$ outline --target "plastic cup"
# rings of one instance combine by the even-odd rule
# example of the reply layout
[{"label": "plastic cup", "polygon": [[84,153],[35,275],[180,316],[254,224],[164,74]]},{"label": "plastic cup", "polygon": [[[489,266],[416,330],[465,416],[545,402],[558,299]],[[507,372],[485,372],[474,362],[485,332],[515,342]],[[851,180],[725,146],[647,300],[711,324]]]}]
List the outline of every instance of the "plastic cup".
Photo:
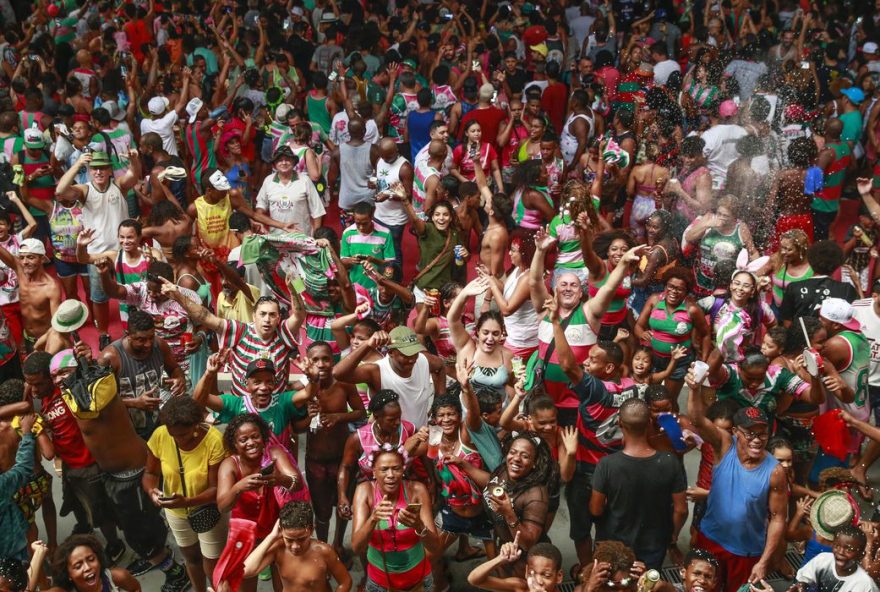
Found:
[{"label": "plastic cup", "polygon": [[429,426],[428,445],[428,449],[427,456],[432,459],[435,459],[439,457],[439,452],[443,431],[440,426],[431,425]]},{"label": "plastic cup", "polygon": [[709,365],[705,362],[699,360],[694,362],[694,379],[697,384],[701,384],[706,377],[709,369]]}]

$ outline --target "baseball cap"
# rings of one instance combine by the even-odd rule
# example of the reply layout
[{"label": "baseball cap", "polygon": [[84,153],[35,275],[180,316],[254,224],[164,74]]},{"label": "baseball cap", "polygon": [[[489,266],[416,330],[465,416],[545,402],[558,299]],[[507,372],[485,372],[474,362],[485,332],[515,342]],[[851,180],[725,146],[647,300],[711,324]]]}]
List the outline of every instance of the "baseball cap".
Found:
[{"label": "baseball cap", "polygon": [[820,317],[832,322],[837,323],[850,330],[857,331],[861,331],[861,323],[854,316],[854,309],[850,303],[843,299],[839,298],[826,298],[822,303],[819,313]]},{"label": "baseball cap", "polygon": [[745,407],[738,410],[735,414],[733,419],[734,427],[750,428],[757,425],[769,425],[769,421],[764,411],[756,407]]},{"label": "baseball cap", "polygon": [[538,53],[546,58],[548,54],[548,49],[547,45],[543,43],[540,43],[535,45],[530,46],[530,51]]},{"label": "baseball cap", "polygon": [[388,348],[397,350],[402,354],[406,356],[411,356],[426,350],[423,344],[419,341],[418,337],[414,331],[408,327],[404,326],[396,326],[389,334],[389,340]]},{"label": "baseball cap", "polygon": [[304,11],[303,7],[299,6],[294,6],[291,10],[291,14],[293,15],[300,16],[304,16]]},{"label": "baseball cap", "polygon": [[489,101],[495,92],[494,86],[490,83],[485,83],[479,87],[479,99],[485,101]]},{"label": "baseball cap", "polygon": [[855,87],[849,87],[851,88],[842,89],[840,92],[848,98],[852,103],[856,104],[860,104],[865,98],[864,92],[860,89]]},{"label": "baseball cap", "polygon": [[24,133],[24,143],[27,148],[36,149],[41,149],[45,147],[45,141],[42,132],[35,127],[26,129]]},{"label": "baseball cap", "polygon": [[40,255],[47,261],[45,245],[40,240],[33,238],[29,238],[22,241],[19,246],[18,254],[19,256],[26,255]]},{"label": "baseball cap", "polygon": [[188,121],[190,124],[194,123],[199,112],[204,105],[204,102],[199,98],[193,98],[187,103],[186,107],[186,111],[188,115]]},{"label": "baseball cap", "polygon": [[77,368],[77,363],[73,349],[66,349],[57,353],[51,358],[49,371],[51,375],[55,375],[62,370],[70,368]]},{"label": "baseball cap", "polygon": [[722,117],[731,117],[735,116],[738,112],[738,107],[733,100],[728,99],[722,102],[719,106],[719,115]]},{"label": "baseball cap", "polygon": [[873,54],[878,53],[879,48],[877,43],[872,41],[864,43],[862,48],[862,52],[868,54]]},{"label": "baseball cap", "polygon": [[247,379],[257,372],[264,371],[270,372],[274,376],[276,372],[275,365],[271,360],[263,358],[257,358],[249,363],[246,369],[245,376]]},{"label": "baseball cap", "polygon": [[220,170],[216,170],[209,176],[208,181],[213,188],[217,190],[222,191],[230,190],[231,186],[226,176]]},{"label": "baseball cap", "polygon": [[151,114],[156,115],[161,115],[167,110],[169,105],[169,100],[165,97],[157,96],[150,99],[148,103],[148,109]]}]

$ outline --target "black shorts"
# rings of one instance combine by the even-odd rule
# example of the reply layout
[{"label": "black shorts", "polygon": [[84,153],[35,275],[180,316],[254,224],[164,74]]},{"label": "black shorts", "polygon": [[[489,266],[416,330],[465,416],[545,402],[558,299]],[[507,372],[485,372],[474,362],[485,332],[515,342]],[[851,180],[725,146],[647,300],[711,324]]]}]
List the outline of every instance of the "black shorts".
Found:
[{"label": "black shorts", "polygon": [[160,553],[166,547],[167,528],[158,508],[154,505],[141,486],[144,469],[136,471],[128,471],[122,474],[103,473],[103,485],[117,525],[121,530],[128,545],[142,558],[147,559]]},{"label": "black shorts", "polygon": [[568,506],[570,518],[570,538],[576,542],[589,539],[593,522],[593,518],[589,510],[589,504],[592,492],[592,480],[593,472],[577,469],[571,481],[566,484],[565,495]]}]

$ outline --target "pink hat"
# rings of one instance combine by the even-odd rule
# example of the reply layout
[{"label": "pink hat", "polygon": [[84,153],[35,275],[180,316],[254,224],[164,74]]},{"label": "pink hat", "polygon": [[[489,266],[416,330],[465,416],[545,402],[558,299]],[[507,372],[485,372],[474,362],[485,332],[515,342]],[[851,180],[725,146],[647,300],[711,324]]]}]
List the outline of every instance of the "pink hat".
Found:
[{"label": "pink hat", "polygon": [[722,102],[719,106],[719,115],[726,118],[735,116],[738,111],[738,107],[733,100],[728,99]]}]

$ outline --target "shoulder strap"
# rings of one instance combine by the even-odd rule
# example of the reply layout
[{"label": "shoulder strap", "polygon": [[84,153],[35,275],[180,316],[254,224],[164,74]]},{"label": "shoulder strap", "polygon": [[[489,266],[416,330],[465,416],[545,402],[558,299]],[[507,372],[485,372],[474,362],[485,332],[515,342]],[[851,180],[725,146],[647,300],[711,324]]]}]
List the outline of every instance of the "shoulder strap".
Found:
[{"label": "shoulder strap", "polygon": [[[552,340],[549,345],[547,350],[542,360],[543,364],[543,368],[545,369],[551,358],[552,354],[555,350],[556,346],[556,341]],[[560,324],[563,332],[563,334],[571,323],[576,313],[577,315],[577,309],[575,309],[569,316],[562,320]],[[582,304],[578,305],[582,307]]]},{"label": "shoulder strap", "polygon": [[717,315],[724,303],[724,299],[717,296],[713,296],[714,300],[710,309],[709,313],[711,321],[714,325]]},{"label": "shoulder strap", "polygon": [[109,136],[106,132],[99,130],[98,133],[104,141],[109,156],[112,150],[112,156],[115,156],[116,160],[119,161],[119,156],[113,143]]},{"label": "shoulder strap", "polygon": [[438,255],[427,264],[411,281],[411,285],[415,285],[415,283],[436,265],[447,252],[451,244],[453,232],[453,228],[450,227],[443,248]]},{"label": "shoulder strap", "polygon": [[185,476],[185,472],[183,464],[182,457],[179,446],[175,442],[175,446],[179,467],[179,472],[184,498],[187,494],[186,489]]}]

